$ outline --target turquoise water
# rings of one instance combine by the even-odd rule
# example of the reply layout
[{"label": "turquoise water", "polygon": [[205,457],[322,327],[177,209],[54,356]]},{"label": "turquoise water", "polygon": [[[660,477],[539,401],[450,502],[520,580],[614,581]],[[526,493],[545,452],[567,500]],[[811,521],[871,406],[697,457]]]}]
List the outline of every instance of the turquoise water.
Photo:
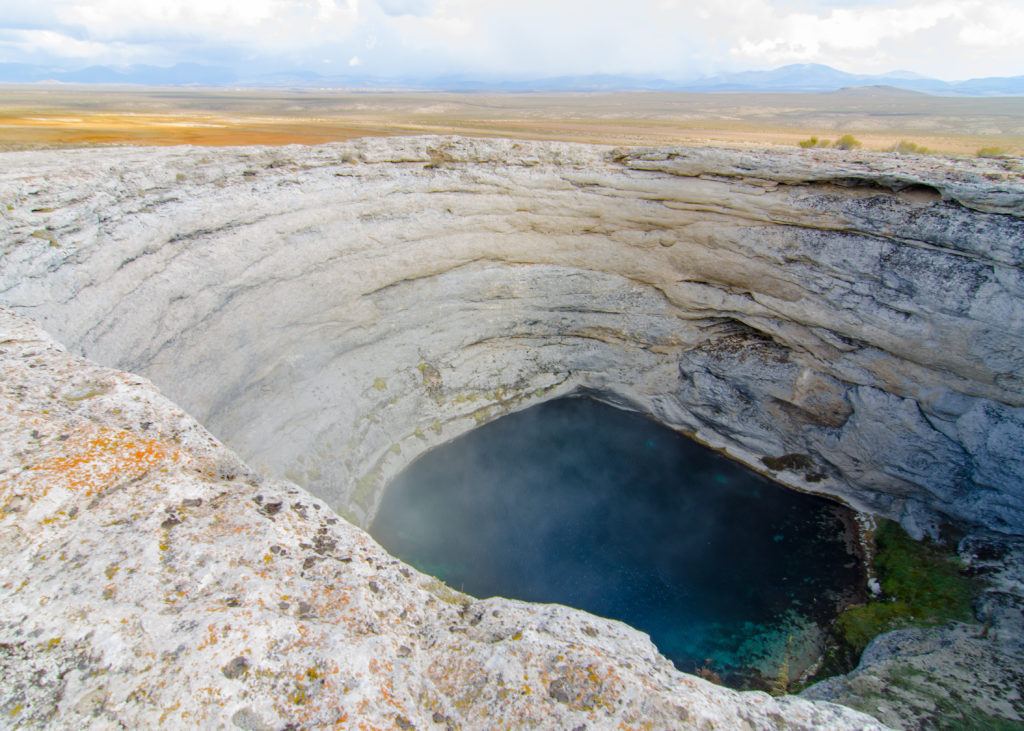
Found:
[{"label": "turquoise water", "polygon": [[819,626],[833,619],[841,594],[864,581],[859,564],[846,548],[842,507],[822,499],[787,490],[646,418],[586,399],[560,399],[503,417],[421,457],[389,485],[370,533],[395,556],[475,597],[503,596],[538,602],[556,602],[620,620],[650,634],[660,651],[685,672],[707,666],[735,687],[756,686],[773,677],[784,658],[793,669],[815,652]]}]

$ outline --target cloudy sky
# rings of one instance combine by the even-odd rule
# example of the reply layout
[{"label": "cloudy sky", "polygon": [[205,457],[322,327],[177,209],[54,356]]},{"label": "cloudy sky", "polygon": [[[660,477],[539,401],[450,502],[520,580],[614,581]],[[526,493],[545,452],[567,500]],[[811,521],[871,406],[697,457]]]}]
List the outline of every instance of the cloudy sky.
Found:
[{"label": "cloudy sky", "polygon": [[950,80],[982,76],[1024,74],[1024,0],[261,0],[0,0],[0,62],[51,64],[71,69],[93,64],[171,64],[189,61],[254,72],[307,69],[326,74],[356,73],[369,76],[422,77],[456,74],[474,77],[520,78],[599,73],[654,75],[676,80],[726,71],[767,68],[789,63],[817,62],[860,73],[906,70]]}]

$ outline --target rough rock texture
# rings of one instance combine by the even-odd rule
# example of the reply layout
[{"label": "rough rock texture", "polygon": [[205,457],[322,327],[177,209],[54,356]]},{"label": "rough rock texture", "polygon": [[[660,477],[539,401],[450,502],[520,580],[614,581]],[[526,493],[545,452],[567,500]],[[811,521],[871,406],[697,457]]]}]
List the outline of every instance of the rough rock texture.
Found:
[{"label": "rough rock texture", "polygon": [[976,603],[979,624],[954,624],[942,628],[898,630],[878,637],[867,647],[855,672],[819,683],[801,693],[803,697],[838,702],[867,712],[896,728],[917,729],[948,728],[1009,728],[1013,719],[1017,727],[1024,726],[1024,543],[1018,540],[970,537],[961,542],[959,553],[972,574],[984,577],[987,585]]},{"label": "rough rock texture", "polygon": [[359,525],[368,525],[388,478],[421,452],[501,413],[570,391],[586,390],[607,401],[638,409],[798,488],[837,495],[858,507],[898,518],[916,535],[932,530],[940,515],[1005,532],[1024,532],[1024,183],[1013,162],[958,161],[825,151],[753,152],[710,150],[617,151],[600,147],[439,138],[393,138],[311,148],[94,150],[5,154],[0,169],[3,263],[0,267],[0,302],[36,319],[63,344],[102,363],[145,375],[257,469],[300,483]]},{"label": "rough rock texture", "polygon": [[[94,150],[0,154],[0,304],[33,319],[76,353],[147,377],[271,481],[263,481],[139,378],[76,363],[25,320],[4,313],[0,574],[0,689],[7,717],[38,723],[82,717],[97,725],[173,723],[268,728],[349,720],[388,726],[489,726],[498,718],[536,726],[844,726],[871,722],[835,706],[725,691],[674,671],[639,632],[571,610],[496,600],[474,602],[402,566],[333,511],[368,526],[389,477],[426,450],[500,414],[575,391],[646,413],[796,488],[835,495],[860,508],[894,517],[919,536],[943,518],[1006,534],[1024,534],[1024,188],[1019,162],[959,161],[826,151],[617,150],[573,145],[433,138],[392,138],[313,148]],[[819,691],[899,721],[933,712],[911,700],[880,710],[856,678],[882,677],[890,647],[934,644],[934,633],[880,641],[856,675]],[[1016,650],[999,644],[992,675]]]},{"label": "rough rock texture", "polygon": [[0,723],[3,727],[122,728],[495,728],[883,728],[869,717],[835,704],[731,691],[676,671],[642,634],[619,623],[555,605],[535,605],[500,599],[474,601],[396,561],[359,529],[334,516],[328,505],[288,482],[261,479],[141,377],[98,367],[70,356],[31,322],[0,309],[0,635]]}]

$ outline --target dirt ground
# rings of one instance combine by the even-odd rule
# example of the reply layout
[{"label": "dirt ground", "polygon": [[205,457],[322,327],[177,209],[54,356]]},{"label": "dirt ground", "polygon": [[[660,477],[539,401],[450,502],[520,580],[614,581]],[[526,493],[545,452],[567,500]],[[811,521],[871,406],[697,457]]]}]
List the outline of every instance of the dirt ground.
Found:
[{"label": "dirt ground", "polygon": [[940,154],[973,155],[981,147],[998,147],[1016,155],[1024,154],[1024,97],[978,98],[939,97],[879,87],[816,94],[750,93],[703,94],[650,92],[600,93],[466,94],[426,92],[355,92],[347,91],[98,87],[55,85],[0,85],[0,149],[107,144],[156,145],[191,144],[195,145],[314,144],[371,135],[448,134],[587,142],[617,145],[714,145],[737,146],[792,145],[813,135],[830,140],[847,133],[855,135],[867,149],[885,150],[905,139]]}]

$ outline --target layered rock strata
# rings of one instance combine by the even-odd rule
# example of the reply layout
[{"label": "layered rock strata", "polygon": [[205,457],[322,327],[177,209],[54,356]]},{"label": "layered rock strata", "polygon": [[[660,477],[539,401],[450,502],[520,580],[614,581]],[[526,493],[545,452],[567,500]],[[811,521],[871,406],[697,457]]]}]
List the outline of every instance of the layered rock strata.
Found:
[{"label": "layered rock strata", "polygon": [[646,413],[796,488],[836,495],[857,507],[897,518],[919,536],[944,518],[1008,533],[1024,532],[1024,184],[1017,164],[830,152],[628,151],[573,145],[437,138],[393,138],[314,148],[109,150],[6,154],[0,178],[4,217],[0,302],[34,318],[65,345],[102,363],[145,375],[259,470],[295,480],[359,525],[368,525],[388,478],[421,452],[501,413],[577,390]]}]

